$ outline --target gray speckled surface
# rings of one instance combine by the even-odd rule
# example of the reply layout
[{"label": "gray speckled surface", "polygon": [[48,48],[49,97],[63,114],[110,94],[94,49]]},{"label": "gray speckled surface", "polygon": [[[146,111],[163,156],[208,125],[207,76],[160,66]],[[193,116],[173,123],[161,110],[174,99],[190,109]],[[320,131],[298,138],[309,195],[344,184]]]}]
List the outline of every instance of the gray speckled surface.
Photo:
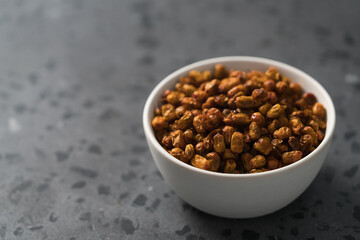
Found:
[{"label": "gray speckled surface", "polygon": [[[188,239],[340,239],[351,240],[360,238],[360,129],[359,125],[360,85],[360,1],[354,1],[212,1],[128,1],[2,0],[0,4],[0,131],[1,135],[0,154],[0,239]],[[332,96],[337,109],[337,125],[333,146],[324,166],[308,190],[289,206],[271,215],[249,220],[232,220],[217,218],[195,210],[177,197],[162,180],[152,160],[144,138],[141,122],[142,109],[147,96],[156,83],[175,69],[197,60],[224,55],[250,55],[266,57],[289,63],[303,70],[319,80]]]}]

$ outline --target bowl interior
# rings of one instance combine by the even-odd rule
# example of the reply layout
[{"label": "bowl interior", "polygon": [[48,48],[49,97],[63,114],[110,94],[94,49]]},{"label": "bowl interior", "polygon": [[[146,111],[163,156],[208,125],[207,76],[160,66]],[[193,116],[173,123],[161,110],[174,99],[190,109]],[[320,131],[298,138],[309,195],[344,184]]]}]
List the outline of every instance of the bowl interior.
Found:
[{"label": "bowl interior", "polygon": [[[195,171],[199,171],[206,174],[219,175],[230,177],[251,176],[259,176],[265,174],[272,174],[278,171],[283,171],[289,168],[295,167],[303,162],[308,160],[315,152],[320,150],[325,143],[331,140],[335,125],[335,109],[330,97],[323,87],[314,79],[305,73],[298,69],[289,65],[273,60],[255,57],[236,56],[232,57],[226,57],[214,58],[194,63],[184,67],[174,72],[161,81],[154,89],[150,95],[145,105],[144,109],[143,122],[145,133],[149,141],[153,142],[157,149],[158,150],[167,155],[170,161],[176,161],[176,163],[184,167],[188,167]],[[151,121],[154,115],[155,108],[159,106],[161,96],[166,89],[173,89],[175,85],[181,76],[185,76],[191,70],[195,69],[200,71],[209,69],[213,69],[214,65],[218,63],[222,63],[229,69],[237,69],[245,71],[256,70],[263,71],[267,70],[268,67],[273,66],[279,70],[281,74],[291,79],[291,81],[299,83],[303,87],[304,91],[314,93],[318,100],[323,104],[327,111],[327,126],[324,139],[320,145],[310,154],[297,162],[284,167],[266,172],[255,174],[235,174],[215,173],[195,168],[178,160],[166,152],[157,141],[151,126]]]}]

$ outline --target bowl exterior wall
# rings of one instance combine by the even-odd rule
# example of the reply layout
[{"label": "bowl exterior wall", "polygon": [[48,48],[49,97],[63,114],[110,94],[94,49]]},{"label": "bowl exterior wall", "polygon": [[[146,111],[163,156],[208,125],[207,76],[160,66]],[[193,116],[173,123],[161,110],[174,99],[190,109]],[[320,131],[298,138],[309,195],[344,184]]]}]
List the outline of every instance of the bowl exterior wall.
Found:
[{"label": "bowl exterior wall", "polygon": [[186,168],[179,168],[179,166],[168,160],[166,156],[156,150],[152,143],[149,144],[152,155],[158,168],[168,185],[185,201],[196,208],[210,214],[230,218],[248,218],[260,216],[271,213],[280,209],[287,205],[297,198],[311,183],[317,174],[325,158],[330,146],[330,141],[326,147],[315,155],[311,161],[308,161],[299,168],[294,169],[282,172],[272,175],[267,175],[260,178],[245,178],[241,179],[217,177],[197,173]]}]

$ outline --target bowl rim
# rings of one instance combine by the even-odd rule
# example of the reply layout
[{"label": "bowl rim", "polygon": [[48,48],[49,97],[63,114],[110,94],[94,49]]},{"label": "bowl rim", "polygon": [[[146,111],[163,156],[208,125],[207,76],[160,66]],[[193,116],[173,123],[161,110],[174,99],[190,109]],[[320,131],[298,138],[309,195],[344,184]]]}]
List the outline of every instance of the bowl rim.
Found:
[{"label": "bowl rim", "polygon": [[[321,84],[308,74],[299,69],[285,63],[267,58],[248,56],[226,56],[220,57],[211,58],[195,62],[185,66],[175,71],[168,75],[157,84],[150,94],[146,101],[143,112],[143,123],[144,131],[148,141],[150,141],[157,151],[162,154],[165,158],[174,163],[178,166],[197,173],[200,174],[216,177],[227,178],[255,178],[277,174],[288,171],[290,171],[295,168],[299,167],[309,161],[321,151],[327,144],[331,142],[332,136],[334,133],[336,119],[335,108],[332,100],[330,96]],[[215,64],[225,62],[237,62],[239,61],[246,62],[261,63],[277,67],[285,68],[289,71],[291,71],[302,77],[307,78],[316,89],[321,92],[329,106],[327,109],[327,121],[326,119],[327,126],[324,139],[315,150],[305,157],[296,162],[278,169],[252,174],[233,174],[214,172],[197,168],[181,161],[170,155],[161,145],[156,139],[151,125],[151,121],[148,121],[150,113],[151,106],[159,99],[154,99],[162,87],[175,77],[177,77],[189,71],[204,66],[202,65]]]}]

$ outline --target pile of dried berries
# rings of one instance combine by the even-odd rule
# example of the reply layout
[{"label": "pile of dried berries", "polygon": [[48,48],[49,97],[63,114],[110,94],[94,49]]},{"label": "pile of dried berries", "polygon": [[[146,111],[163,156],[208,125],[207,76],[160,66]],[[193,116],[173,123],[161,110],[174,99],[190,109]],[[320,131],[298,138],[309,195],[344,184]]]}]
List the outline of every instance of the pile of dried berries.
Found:
[{"label": "pile of dried berries", "polygon": [[181,77],[174,90],[166,90],[162,96],[162,105],[156,109],[152,124],[157,139],[168,152],[176,158],[195,167],[211,171],[227,173],[256,173],[276,169],[295,162],[299,160],[314,150],[323,139],[326,126],[326,111],[324,107],[312,93],[304,93],[300,85],[281,75],[277,69],[270,67],[265,73],[258,71],[245,72],[238,70],[228,70],[221,64],[217,64],[213,72],[206,70],[202,72],[195,70],[190,71],[187,76]]}]

